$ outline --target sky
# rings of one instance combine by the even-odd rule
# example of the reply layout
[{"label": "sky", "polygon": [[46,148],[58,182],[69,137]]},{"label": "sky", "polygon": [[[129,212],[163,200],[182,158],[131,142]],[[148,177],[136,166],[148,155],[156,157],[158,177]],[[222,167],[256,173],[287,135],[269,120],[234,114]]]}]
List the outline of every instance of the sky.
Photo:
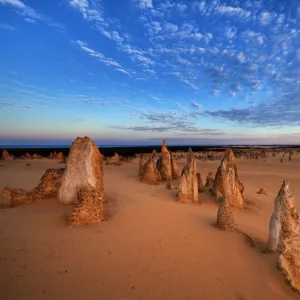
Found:
[{"label": "sky", "polygon": [[39,144],[68,144],[78,136],[89,136],[100,145],[148,145],[160,143],[166,137],[169,145],[274,144],[300,144],[300,0],[83,0],[0,0],[0,145]]}]

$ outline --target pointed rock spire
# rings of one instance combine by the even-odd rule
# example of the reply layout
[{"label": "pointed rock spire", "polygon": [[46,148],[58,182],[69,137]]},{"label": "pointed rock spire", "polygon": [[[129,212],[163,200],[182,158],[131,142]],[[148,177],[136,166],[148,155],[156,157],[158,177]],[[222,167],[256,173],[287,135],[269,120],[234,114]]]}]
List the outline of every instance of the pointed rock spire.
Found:
[{"label": "pointed rock spire", "polygon": [[225,152],[224,156],[218,169],[215,177],[213,186],[212,191],[215,196],[219,199],[220,197],[224,196],[230,206],[238,208],[244,208],[244,201],[243,196],[244,186],[239,180],[237,172],[237,168],[234,153],[229,147]]},{"label": "pointed rock spire", "polygon": [[300,293],[300,231],[299,216],[295,208],[294,203],[294,198],[291,193],[289,189],[289,184],[285,180],[281,189],[281,196],[279,199],[281,212],[280,213],[280,223],[281,231],[280,229],[278,248],[279,254],[278,263],[278,267],[282,272],[288,284],[298,293]]},{"label": "pointed rock spire", "polygon": [[182,174],[180,178],[180,182],[177,197],[179,202],[192,202],[196,203],[199,202],[198,195],[198,186],[197,177],[196,162],[191,148],[190,148],[187,154],[187,161],[185,166],[183,169]]},{"label": "pointed rock spire", "polygon": [[150,184],[158,184],[161,180],[161,175],[159,171],[157,170],[156,165],[156,158],[155,160],[156,154],[156,150],[153,150],[150,158],[145,164],[143,169],[143,173],[140,179],[141,181],[142,182]]},{"label": "pointed rock spire", "polygon": [[226,231],[232,231],[234,228],[234,220],[233,215],[231,211],[230,207],[225,197],[221,197],[219,201],[219,206],[217,216],[217,222],[216,224],[219,229]]},{"label": "pointed rock spire", "polygon": [[295,200],[289,189],[289,184],[287,181],[283,181],[283,183],[275,199],[274,204],[274,210],[270,219],[269,226],[269,237],[266,246],[266,250],[270,252],[276,252],[278,249],[279,239],[281,228],[281,215],[283,212],[283,208],[286,205],[290,207],[292,211],[295,211]]}]

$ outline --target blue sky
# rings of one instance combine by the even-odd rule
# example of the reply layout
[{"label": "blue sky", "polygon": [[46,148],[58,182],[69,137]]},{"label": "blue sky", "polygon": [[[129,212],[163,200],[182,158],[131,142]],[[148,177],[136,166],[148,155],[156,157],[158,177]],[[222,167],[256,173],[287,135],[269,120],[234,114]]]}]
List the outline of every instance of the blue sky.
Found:
[{"label": "blue sky", "polygon": [[300,0],[262,0],[258,1],[236,0],[73,0],[0,0],[0,57],[0,144],[68,143],[78,136],[88,135],[100,144],[156,144],[166,137],[170,144],[214,144],[299,143],[300,130]]}]

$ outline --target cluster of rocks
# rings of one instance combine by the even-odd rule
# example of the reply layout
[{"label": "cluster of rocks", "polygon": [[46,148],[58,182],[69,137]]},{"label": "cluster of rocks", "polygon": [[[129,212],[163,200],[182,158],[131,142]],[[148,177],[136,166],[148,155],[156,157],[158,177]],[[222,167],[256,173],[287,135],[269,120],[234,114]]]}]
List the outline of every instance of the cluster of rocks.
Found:
[{"label": "cluster of rocks", "polygon": [[8,207],[12,207],[20,205],[24,203],[34,202],[52,197],[57,197],[58,201],[65,205],[70,205],[74,206],[73,212],[66,217],[66,225],[85,225],[98,222],[104,220],[103,211],[104,196],[102,155],[94,142],[87,137],[83,138],[77,138],[72,144],[68,158],[67,163],[65,168],[57,169],[48,169],[41,178],[39,184],[31,191],[26,191],[22,189],[5,187],[2,191],[2,206]]},{"label": "cluster of rocks", "polygon": [[[42,155],[38,154],[35,153],[31,155],[31,154],[27,152],[27,153],[18,157],[18,159],[22,160],[33,159],[40,159],[44,158],[61,160],[65,160],[66,158],[61,152],[55,153],[57,152],[50,152],[49,156],[47,157],[43,157]],[[17,158],[13,155],[9,154],[8,150],[4,149],[5,150],[2,150],[1,160],[8,161],[14,160]]]},{"label": "cluster of rocks", "polygon": [[157,161],[156,156],[156,150],[153,150],[150,158],[146,159],[143,154],[140,156],[138,176],[140,177],[141,182],[152,184],[157,184],[163,181],[167,182],[171,182],[172,180],[176,180],[179,176],[178,172],[178,168],[175,160],[173,157],[172,153],[169,152],[166,145],[166,140],[164,140],[162,146],[161,151],[161,155]]}]

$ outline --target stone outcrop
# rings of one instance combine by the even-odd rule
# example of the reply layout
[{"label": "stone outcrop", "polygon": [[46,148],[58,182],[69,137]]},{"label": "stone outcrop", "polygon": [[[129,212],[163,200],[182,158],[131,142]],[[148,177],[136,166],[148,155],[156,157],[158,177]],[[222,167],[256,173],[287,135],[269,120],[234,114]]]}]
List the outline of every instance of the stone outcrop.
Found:
[{"label": "stone outcrop", "polygon": [[41,200],[52,197],[55,197],[58,189],[60,185],[61,179],[64,169],[48,169],[41,178],[39,183],[37,187],[36,187],[31,191],[26,191],[22,189],[16,188],[10,189],[9,187],[5,187],[2,191],[2,206],[7,207],[14,207],[19,205],[23,203],[35,202]]},{"label": "stone outcrop", "polygon": [[288,284],[298,293],[300,293],[300,231],[299,216],[295,208],[292,203],[294,200],[289,190],[289,184],[285,181],[281,189],[282,191],[282,195],[280,203],[281,208],[280,219],[280,226],[281,228],[279,236],[279,242],[278,246],[279,256],[277,266],[282,272]]},{"label": "stone outcrop", "polygon": [[139,169],[138,176],[143,176],[144,172],[144,168],[146,163],[146,159],[145,161],[144,156],[145,155],[141,154],[139,164]]},{"label": "stone outcrop", "polygon": [[115,152],[113,156],[112,157],[107,159],[106,161],[106,165],[119,165],[121,164],[120,157],[119,157],[118,153]]},{"label": "stone outcrop", "polygon": [[266,246],[266,251],[271,252],[276,252],[278,249],[279,239],[281,228],[281,215],[283,211],[283,206],[288,205],[291,209],[291,211],[295,211],[295,217],[296,215],[295,200],[293,196],[290,191],[288,182],[284,181],[275,199],[274,206],[274,210],[270,219],[269,226],[269,237]]},{"label": "stone outcrop", "polygon": [[158,161],[156,166],[158,171],[160,172],[162,180],[165,181],[170,181],[172,180],[171,161],[171,157],[166,145],[166,141],[164,138],[161,150],[161,156]]},{"label": "stone outcrop", "polygon": [[57,153],[55,152],[54,151],[53,157],[54,159],[63,160],[64,158],[63,154],[62,153],[62,152]]},{"label": "stone outcrop", "polygon": [[218,169],[215,177],[212,192],[217,198],[225,197],[229,205],[233,207],[243,209],[244,205],[243,193],[244,189],[243,184],[239,180],[237,172],[237,168],[234,153],[229,147],[225,152],[224,156]]},{"label": "stone outcrop", "polygon": [[43,176],[41,177],[39,185],[32,190],[28,194],[31,202],[32,201],[42,200],[46,198],[56,197],[57,193],[58,190],[61,184],[61,182],[62,176],[64,172],[64,168],[57,169],[53,168],[51,169],[47,169]]},{"label": "stone outcrop", "polygon": [[173,156],[173,154],[174,153],[170,152],[171,168],[172,179],[175,180],[177,180],[179,177],[179,172],[177,164]]},{"label": "stone outcrop", "polygon": [[14,156],[9,154],[7,150],[5,148],[2,152],[2,156],[1,159],[5,161],[10,161],[14,160]]},{"label": "stone outcrop", "polygon": [[23,189],[15,188],[12,189],[7,186],[3,188],[2,193],[2,200],[0,204],[1,207],[14,207],[19,205],[23,203],[25,203],[29,201],[28,192],[24,191]]},{"label": "stone outcrop", "polygon": [[141,182],[147,183],[150,184],[157,184],[162,181],[160,172],[157,170],[156,165],[156,150],[153,150],[150,158],[145,164],[143,169],[143,173],[141,177],[140,178]]},{"label": "stone outcrop", "polygon": [[78,136],[72,144],[69,154],[65,170],[62,179],[61,186],[58,191],[58,199],[62,204],[69,205],[78,204],[79,199],[78,199],[77,195],[80,190],[88,188],[95,188],[102,198],[104,196],[103,179],[103,175],[102,156],[96,144],[87,137],[79,138]]},{"label": "stone outcrop", "polygon": [[32,159],[41,159],[41,155],[37,154],[33,154],[32,157]]},{"label": "stone outcrop", "polygon": [[198,171],[197,175],[198,191],[200,193],[205,192],[206,189],[205,188],[203,181],[203,179],[200,173]]},{"label": "stone outcrop", "polygon": [[66,225],[71,226],[80,226],[97,223],[104,221],[103,208],[103,204],[104,200],[103,195],[99,189],[87,186],[77,191],[77,195],[78,203],[71,214],[68,215],[66,219]]},{"label": "stone outcrop", "polygon": [[194,156],[191,148],[190,148],[187,154],[187,161],[185,166],[182,171],[181,177],[180,178],[180,182],[178,190],[177,197],[178,201],[183,202],[191,202],[195,203],[199,202],[198,195],[198,187],[197,174],[195,157]]},{"label": "stone outcrop", "polygon": [[214,177],[212,172],[209,172],[206,178],[206,180],[205,187],[209,190],[213,188],[214,178]]},{"label": "stone outcrop", "polygon": [[221,197],[219,200],[219,206],[217,216],[217,221],[216,226],[220,229],[226,231],[231,231],[235,229],[234,219],[229,205],[225,197]]}]

